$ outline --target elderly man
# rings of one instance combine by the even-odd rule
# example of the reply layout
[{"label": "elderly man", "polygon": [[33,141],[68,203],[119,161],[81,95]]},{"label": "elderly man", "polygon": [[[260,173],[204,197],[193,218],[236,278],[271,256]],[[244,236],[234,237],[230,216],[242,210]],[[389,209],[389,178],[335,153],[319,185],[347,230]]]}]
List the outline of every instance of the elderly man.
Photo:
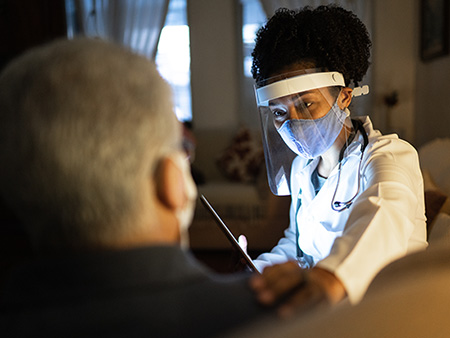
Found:
[{"label": "elderly man", "polygon": [[112,336],[161,336],[194,337],[210,336],[250,321],[265,312],[255,302],[244,277],[238,276],[225,278],[211,275],[193,259],[185,248],[187,240],[187,228],[191,220],[196,193],[181,146],[181,128],[173,112],[168,85],[162,80],[153,63],[118,46],[97,40],[81,39],[69,41],[58,41],[31,51],[11,63],[0,77],[0,195],[19,218],[37,256],[11,273],[1,304],[1,335],[61,337]]}]

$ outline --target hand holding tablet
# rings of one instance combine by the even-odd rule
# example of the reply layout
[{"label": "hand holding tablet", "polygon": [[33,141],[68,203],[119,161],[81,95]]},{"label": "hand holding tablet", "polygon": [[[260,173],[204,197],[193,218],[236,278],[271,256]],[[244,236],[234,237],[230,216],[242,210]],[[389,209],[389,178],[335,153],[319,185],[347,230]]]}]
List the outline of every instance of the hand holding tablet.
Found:
[{"label": "hand holding tablet", "polygon": [[[225,224],[209,202],[204,195],[200,195],[200,199],[205,207],[209,210],[216,222],[219,227],[226,236],[230,242],[241,254],[245,260],[248,266],[252,272],[258,272],[258,270],[250,257],[247,253],[243,248],[235,237]],[[245,243],[246,241],[245,236],[241,236],[245,239]]]}]

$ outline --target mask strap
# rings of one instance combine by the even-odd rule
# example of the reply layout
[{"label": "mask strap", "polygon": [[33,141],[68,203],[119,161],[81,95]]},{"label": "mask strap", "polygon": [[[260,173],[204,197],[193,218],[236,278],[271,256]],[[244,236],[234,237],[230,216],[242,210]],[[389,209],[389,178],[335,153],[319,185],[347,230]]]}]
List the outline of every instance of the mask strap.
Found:
[{"label": "mask strap", "polygon": [[349,136],[341,149],[339,156],[339,163],[343,160],[345,153],[345,152],[350,144],[352,143],[356,135],[356,131],[352,126]]},{"label": "mask strap", "polygon": [[186,202],[184,206],[180,208],[176,211],[176,216],[178,220],[180,233],[180,244],[183,249],[187,249],[189,245],[188,229],[191,224],[194,214],[195,206],[197,195],[197,188],[191,174],[189,161],[186,155],[182,151],[178,151],[171,154],[167,157],[179,168],[183,178],[184,190],[186,197]]}]

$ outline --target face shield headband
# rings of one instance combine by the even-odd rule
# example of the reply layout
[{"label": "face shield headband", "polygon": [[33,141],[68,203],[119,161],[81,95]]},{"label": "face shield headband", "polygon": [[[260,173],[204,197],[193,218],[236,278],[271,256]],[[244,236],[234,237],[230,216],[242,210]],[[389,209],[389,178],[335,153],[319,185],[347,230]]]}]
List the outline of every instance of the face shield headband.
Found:
[{"label": "face shield headband", "polygon": [[345,87],[345,82],[342,74],[335,72],[317,72],[317,70],[307,70],[300,74],[286,74],[284,78],[274,78],[264,81],[262,86],[256,86],[256,96],[261,119],[262,134],[269,185],[274,195],[290,195],[289,182],[292,162],[297,155],[310,159],[319,156],[329,149],[339,134],[349,114],[348,110],[342,111],[337,104],[338,93],[333,95],[330,87]]},{"label": "face shield headband", "polygon": [[[268,106],[270,100],[311,90],[326,87],[340,86],[345,87],[345,83],[343,75],[337,72],[321,72],[317,73],[307,73],[273,82],[263,86],[256,86],[256,97],[258,106]],[[269,79],[261,83],[266,83],[272,81]],[[271,80],[274,81],[275,77]]]}]

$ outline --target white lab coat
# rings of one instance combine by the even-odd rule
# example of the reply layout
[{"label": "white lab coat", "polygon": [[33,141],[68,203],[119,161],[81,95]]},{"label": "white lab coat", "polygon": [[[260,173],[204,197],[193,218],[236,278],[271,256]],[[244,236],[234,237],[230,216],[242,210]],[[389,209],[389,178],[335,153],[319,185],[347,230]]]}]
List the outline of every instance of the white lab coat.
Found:
[{"label": "white lab coat", "polygon": [[[398,138],[395,134],[382,136],[379,131],[374,130],[369,117],[360,117],[369,140],[361,164],[361,187],[357,197],[349,208],[341,212],[331,210],[332,195],[335,191],[338,175],[338,165],[332,172],[316,197],[310,176],[318,164],[319,158],[310,162],[298,156],[294,161],[291,176],[291,192],[290,226],[285,232],[285,236],[270,253],[264,253],[254,261],[260,272],[266,266],[297,259],[296,238],[296,228],[298,225],[299,245],[303,252],[313,257],[314,265],[334,273],[345,286],[350,301],[355,304],[362,298],[368,286],[377,273],[390,262],[409,253],[427,248],[423,180],[421,174],[417,152],[410,144]],[[359,132],[348,148],[349,154],[342,160],[341,177],[335,201],[348,201],[357,191],[357,174],[363,141],[363,137]],[[298,198],[301,197],[301,207],[296,214]]]}]

